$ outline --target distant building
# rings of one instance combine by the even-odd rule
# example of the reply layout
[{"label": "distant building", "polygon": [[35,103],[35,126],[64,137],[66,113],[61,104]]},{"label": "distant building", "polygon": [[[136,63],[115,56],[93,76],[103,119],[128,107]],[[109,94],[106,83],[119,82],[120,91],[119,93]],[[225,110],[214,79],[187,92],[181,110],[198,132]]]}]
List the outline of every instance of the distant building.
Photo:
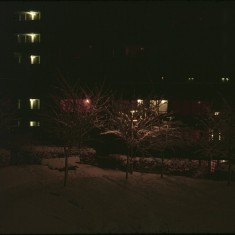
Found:
[{"label": "distant building", "polygon": [[202,78],[182,72],[182,77],[172,76],[169,66],[169,75],[164,73],[163,69],[158,66],[158,57],[156,47],[162,46],[139,40],[125,40],[125,34],[122,41],[115,38],[116,29],[102,32],[95,31],[95,27],[90,29],[85,17],[78,16],[77,27],[73,17],[74,31],[70,26],[68,6],[64,8],[61,2],[54,3],[30,2],[7,3],[5,14],[1,20],[5,22],[7,30],[2,39],[1,46],[2,50],[0,76],[1,88],[0,92],[3,93],[8,90],[19,114],[17,125],[21,128],[39,128],[43,125],[40,118],[40,112],[48,102],[54,82],[59,73],[69,79],[75,79],[91,85],[100,81],[105,80],[113,89],[122,93],[125,100],[152,99],[152,104],[160,100],[166,100],[166,110],[172,111],[181,117],[188,117],[204,112],[213,103],[214,111],[218,112],[216,104],[218,97],[217,90],[231,100],[233,97],[233,78],[226,75],[215,79],[209,78]]}]

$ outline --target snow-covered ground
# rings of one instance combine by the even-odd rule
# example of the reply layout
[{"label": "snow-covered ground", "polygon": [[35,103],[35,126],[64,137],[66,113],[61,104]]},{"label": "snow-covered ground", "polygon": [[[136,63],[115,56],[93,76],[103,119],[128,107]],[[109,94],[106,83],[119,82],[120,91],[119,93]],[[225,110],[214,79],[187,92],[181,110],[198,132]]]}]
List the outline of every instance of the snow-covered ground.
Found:
[{"label": "snow-covered ground", "polygon": [[63,187],[63,172],[50,169],[44,165],[11,166],[0,168],[0,233],[72,233],[156,233],[166,232],[173,233],[208,233],[235,233],[235,186],[233,182],[229,188],[226,182],[194,179],[185,177],[166,176],[162,180],[159,174],[135,173],[126,181],[124,172],[99,168],[81,163],[78,169],[69,171],[68,187]]}]

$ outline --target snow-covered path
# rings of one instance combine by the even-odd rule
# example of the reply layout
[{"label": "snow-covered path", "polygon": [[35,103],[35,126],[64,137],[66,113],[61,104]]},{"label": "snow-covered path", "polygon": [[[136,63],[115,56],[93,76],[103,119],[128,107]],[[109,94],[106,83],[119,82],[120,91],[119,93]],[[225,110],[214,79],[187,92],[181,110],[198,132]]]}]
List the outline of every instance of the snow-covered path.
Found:
[{"label": "snow-covered path", "polygon": [[96,233],[152,233],[169,232],[204,233],[208,232],[219,233],[235,232],[235,185],[227,186],[225,182],[192,179],[184,177],[167,176],[162,180],[158,174],[147,174],[134,172],[126,183],[125,172],[103,169],[97,167],[81,164],[79,168],[74,171],[69,171],[68,187],[63,188],[63,173],[56,170],[51,170],[46,166],[13,166],[0,169],[0,233]]}]

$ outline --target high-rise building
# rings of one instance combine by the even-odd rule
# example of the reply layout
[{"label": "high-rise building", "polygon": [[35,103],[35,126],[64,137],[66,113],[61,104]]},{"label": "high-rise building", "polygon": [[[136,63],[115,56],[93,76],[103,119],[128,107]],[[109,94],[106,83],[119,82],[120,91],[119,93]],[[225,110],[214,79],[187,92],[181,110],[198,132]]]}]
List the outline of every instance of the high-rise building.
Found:
[{"label": "high-rise building", "polygon": [[[233,92],[233,79],[230,74],[218,74],[213,80],[211,75],[205,78],[203,73],[198,72],[196,76],[186,67],[177,67],[178,61],[167,60],[170,54],[165,55],[166,48],[172,43],[169,39],[159,41],[158,30],[154,31],[153,22],[143,23],[138,16],[142,13],[142,8],[134,8],[130,5],[124,8],[120,3],[115,4],[100,2],[51,2],[27,2],[1,2],[1,21],[0,25],[2,33],[0,40],[1,44],[0,69],[1,95],[7,91],[19,112],[19,118],[17,122],[20,127],[29,128],[42,126],[39,113],[47,103],[56,77],[60,74],[67,79],[77,80],[83,83],[91,84],[104,80],[120,93],[125,93],[126,99],[141,99],[145,97],[154,96],[169,100],[169,108],[183,115],[195,113],[204,102],[209,102],[216,96],[216,92],[219,91],[231,99]],[[136,9],[134,21],[129,14],[132,8]],[[160,23],[155,21],[158,28]]]}]

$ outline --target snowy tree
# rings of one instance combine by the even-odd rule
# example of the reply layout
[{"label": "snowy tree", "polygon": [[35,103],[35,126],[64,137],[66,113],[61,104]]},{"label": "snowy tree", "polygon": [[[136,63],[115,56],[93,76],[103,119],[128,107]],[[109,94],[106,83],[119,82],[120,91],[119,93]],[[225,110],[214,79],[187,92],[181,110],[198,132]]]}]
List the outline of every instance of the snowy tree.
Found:
[{"label": "snowy tree", "polygon": [[76,83],[75,84],[71,84],[61,76],[58,80],[59,84],[56,88],[56,93],[52,97],[53,102],[50,108],[50,115],[48,115],[49,126],[51,134],[56,136],[57,138],[64,147],[65,159],[65,172],[64,185],[66,185],[68,172],[68,159],[71,154],[72,147],[77,147],[78,153],[81,148],[91,132],[95,129],[99,129],[102,124],[102,120],[108,105],[110,97],[110,93],[104,89],[103,85],[96,87],[92,89],[87,87],[82,86]]},{"label": "snowy tree", "polygon": [[214,159],[220,160],[221,159],[228,159],[228,184],[230,184],[231,178],[231,163],[234,158],[235,148],[234,146],[235,142],[235,114],[234,110],[230,104],[222,97],[222,103],[221,108],[219,112],[208,111],[207,115],[201,119],[202,127],[202,134],[201,138],[199,142],[199,152],[208,158],[208,170],[211,175],[211,161]]},{"label": "snowy tree", "polygon": [[[169,141],[168,138],[171,139],[172,134],[173,130],[165,125],[166,119],[169,115],[165,113],[160,113],[160,107],[164,103],[160,101],[156,101],[154,105],[149,102],[149,100],[137,100],[136,102],[132,102],[126,103],[122,100],[119,101],[115,100],[109,113],[109,117],[105,126],[105,130],[102,134],[112,134],[120,138],[127,144],[128,148],[127,160],[126,169],[126,179],[128,179],[128,173],[130,170],[130,161],[133,156],[133,149],[138,149],[144,152],[148,152],[150,149],[157,148],[162,148],[162,139],[164,135],[165,139],[168,146]],[[168,133],[165,136],[164,133]],[[169,122],[166,123],[170,124]]]}]

